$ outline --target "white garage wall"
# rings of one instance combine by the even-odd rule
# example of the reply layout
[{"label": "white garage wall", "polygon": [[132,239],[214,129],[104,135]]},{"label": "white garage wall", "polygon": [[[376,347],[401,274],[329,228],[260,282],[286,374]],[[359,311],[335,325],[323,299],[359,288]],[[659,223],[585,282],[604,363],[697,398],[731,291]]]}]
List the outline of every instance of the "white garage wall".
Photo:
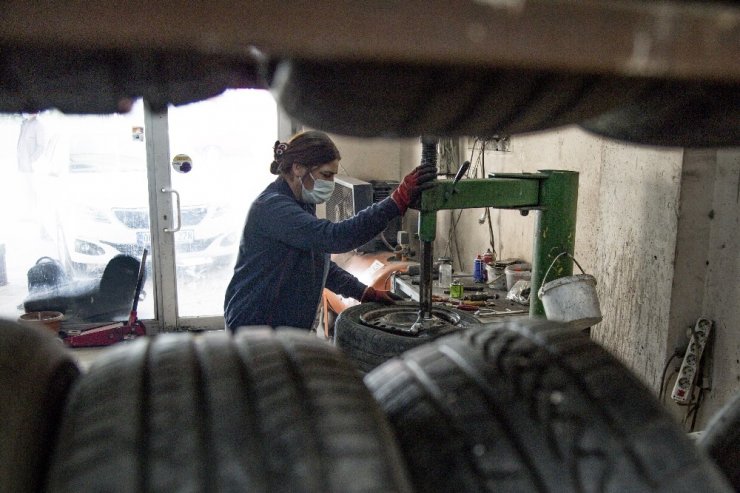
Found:
[{"label": "white garage wall", "polygon": [[[601,342],[624,361],[653,388],[658,389],[666,351],[677,224],[682,150],[657,150],[603,141],[600,151],[601,174],[598,194],[599,210],[594,273],[599,283],[598,289],[604,320],[592,330],[594,338]],[[592,186],[587,181],[580,186]]]}]

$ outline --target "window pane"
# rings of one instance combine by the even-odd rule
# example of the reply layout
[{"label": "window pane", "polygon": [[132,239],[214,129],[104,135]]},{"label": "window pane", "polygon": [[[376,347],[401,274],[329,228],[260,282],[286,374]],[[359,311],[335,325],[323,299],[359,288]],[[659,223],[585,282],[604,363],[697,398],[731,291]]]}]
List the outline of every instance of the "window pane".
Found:
[{"label": "window pane", "polygon": [[[0,204],[4,211],[0,226],[0,271],[0,285],[0,312],[3,317],[15,319],[29,307],[35,310],[47,308],[66,312],[66,323],[77,321],[104,321],[125,319],[131,307],[136,274],[135,264],[119,256],[126,255],[138,261],[149,237],[148,203],[145,144],[143,140],[143,105],[138,103],[130,113],[123,115],[76,116],[49,111],[34,115],[0,115],[0,174]],[[64,274],[42,282],[28,271],[38,263],[60,265]],[[152,296],[147,296],[138,306],[139,318],[154,317]],[[31,273],[53,271],[53,267],[42,265]]]},{"label": "window pane", "polygon": [[277,109],[275,101],[267,91],[251,90],[230,90],[219,96],[202,102],[169,109],[170,155],[186,154],[192,161],[192,170],[186,173],[172,171],[172,187],[181,193],[181,231],[175,234],[179,316],[222,315],[225,290],[232,273],[244,221],[250,203],[275,177],[269,173],[273,145],[277,137]]}]

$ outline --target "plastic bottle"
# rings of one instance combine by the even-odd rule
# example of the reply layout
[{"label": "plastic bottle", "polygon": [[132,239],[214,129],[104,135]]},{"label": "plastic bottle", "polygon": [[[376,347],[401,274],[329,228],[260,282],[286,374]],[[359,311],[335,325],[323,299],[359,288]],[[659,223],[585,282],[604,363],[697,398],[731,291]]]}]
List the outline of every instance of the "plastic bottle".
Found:
[{"label": "plastic bottle", "polygon": [[464,288],[462,284],[459,280],[454,280],[450,285],[449,289],[451,298],[462,299],[464,291]]},{"label": "plastic bottle", "polygon": [[483,254],[483,258],[484,264],[490,265],[494,262],[494,257],[493,253],[490,248]]},{"label": "plastic bottle", "polygon": [[442,287],[448,288],[452,281],[452,270],[451,259],[444,257],[439,259],[439,276],[438,278],[439,286]]}]

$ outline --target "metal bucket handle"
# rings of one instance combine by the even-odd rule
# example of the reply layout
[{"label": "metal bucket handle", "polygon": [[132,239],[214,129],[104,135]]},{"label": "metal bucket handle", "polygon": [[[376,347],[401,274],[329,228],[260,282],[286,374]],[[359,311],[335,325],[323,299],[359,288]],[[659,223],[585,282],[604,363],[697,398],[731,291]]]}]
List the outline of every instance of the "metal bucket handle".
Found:
[{"label": "metal bucket handle", "polygon": [[[546,280],[549,273],[554,264],[560,257],[564,255],[568,255],[574,262],[576,264],[583,274],[585,274],[584,270],[574,257],[568,252],[564,251],[557,255],[553,261],[548,268],[544,277],[543,278],[541,286],[543,286],[546,284]],[[542,291],[542,287],[540,287],[540,292]],[[540,296],[541,298],[541,293]]]}]

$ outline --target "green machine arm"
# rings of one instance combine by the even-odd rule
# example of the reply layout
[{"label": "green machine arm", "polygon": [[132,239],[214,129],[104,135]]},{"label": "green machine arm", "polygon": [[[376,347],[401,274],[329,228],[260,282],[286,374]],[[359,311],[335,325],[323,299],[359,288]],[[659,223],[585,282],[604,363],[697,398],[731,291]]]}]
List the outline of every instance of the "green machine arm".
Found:
[{"label": "green machine arm", "polygon": [[[544,272],[561,252],[574,253],[578,184],[578,173],[570,171],[544,170],[537,173],[509,174],[490,174],[488,179],[468,179],[454,183],[450,180],[440,181],[432,188],[422,193],[419,221],[419,234],[423,250],[430,249],[436,235],[436,213],[441,210],[491,207],[507,209],[519,209],[524,214],[531,210],[537,211],[533,249],[533,267],[530,296],[530,316],[544,317],[544,309],[537,293],[543,281]],[[571,256],[564,255],[559,258],[551,270],[552,279],[572,275],[573,265]],[[420,290],[431,289],[431,262],[422,262]],[[421,306],[423,313],[431,313],[431,296],[421,295],[422,305],[429,303],[429,307]],[[423,258],[432,259],[431,252],[422,251]]]}]

